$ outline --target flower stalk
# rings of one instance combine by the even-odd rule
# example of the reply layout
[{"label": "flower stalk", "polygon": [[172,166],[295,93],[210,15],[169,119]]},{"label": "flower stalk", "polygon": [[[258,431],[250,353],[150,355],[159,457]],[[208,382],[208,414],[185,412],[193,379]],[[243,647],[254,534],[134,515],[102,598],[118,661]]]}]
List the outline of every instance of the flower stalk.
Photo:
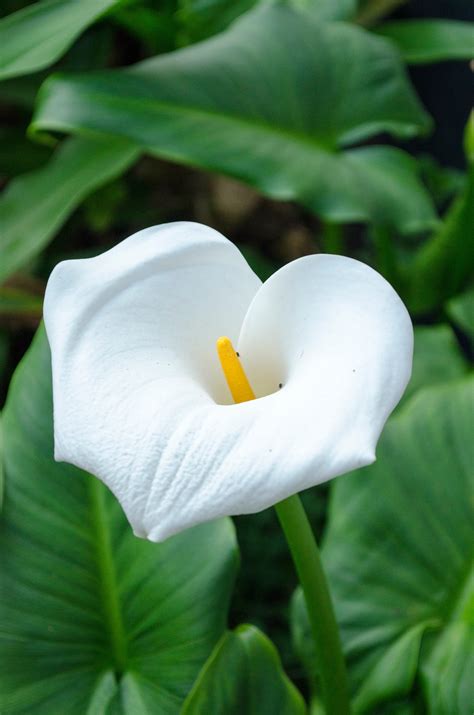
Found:
[{"label": "flower stalk", "polygon": [[[313,532],[298,494],[294,495],[274,505],[287,541],[304,594],[316,653],[322,696],[327,715],[349,715],[350,711],[346,670],[335,615],[320,556]],[[255,399],[255,395],[229,338],[221,336],[216,345],[219,358],[229,389],[235,402],[240,403]]]},{"label": "flower stalk", "polygon": [[334,610],[319,552],[312,529],[299,496],[296,494],[275,505],[275,509],[287,541],[304,595],[315,648],[322,698],[327,715],[349,715],[350,707],[346,669]]}]

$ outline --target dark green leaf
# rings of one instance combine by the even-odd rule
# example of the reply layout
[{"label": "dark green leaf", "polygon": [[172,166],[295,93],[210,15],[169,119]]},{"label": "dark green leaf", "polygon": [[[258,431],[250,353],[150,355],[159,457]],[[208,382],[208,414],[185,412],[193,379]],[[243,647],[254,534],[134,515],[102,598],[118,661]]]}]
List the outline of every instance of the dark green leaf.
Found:
[{"label": "dark green leaf", "polygon": [[48,147],[29,141],[25,135],[25,132],[12,127],[0,127],[0,141],[2,148],[0,156],[0,174],[6,177],[10,177],[36,169],[48,159],[51,152]]},{"label": "dark green leaf", "polygon": [[466,372],[467,366],[462,356],[459,345],[451,328],[447,325],[440,325],[436,326],[422,326],[415,328],[415,338],[413,368],[412,378],[402,400],[402,404],[422,388],[462,377]]},{"label": "dark green leaf", "polygon": [[[355,713],[382,713],[382,703],[408,695],[418,677],[431,715],[472,715],[472,680],[468,671],[473,661],[472,643],[474,590],[472,552],[474,540],[474,443],[471,436],[474,413],[474,377],[469,377],[422,390],[390,420],[379,444],[376,464],[336,480],[330,510],[329,525],[323,551],[356,697],[354,703]],[[306,642],[304,649],[306,663],[314,669],[310,645]],[[301,601],[296,617],[305,619]],[[304,634],[304,620],[298,631]]]},{"label": "dark green leaf", "polygon": [[469,291],[449,301],[446,307],[447,313],[455,325],[470,338],[471,341],[474,345],[474,288],[471,288]]},{"label": "dark green leaf", "polygon": [[256,0],[178,0],[178,17],[186,43],[191,43],[204,39],[224,30],[237,18],[256,4]]},{"label": "dark green leaf", "polygon": [[416,231],[434,223],[432,204],[417,178],[414,162],[403,152],[388,147],[374,146],[341,151],[341,147],[384,130],[406,137],[426,129],[430,122],[411,90],[398,55],[387,42],[349,24],[318,22],[314,15],[285,7],[264,4],[232,25],[228,31],[192,47],[152,59],[126,70],[115,70],[79,75],[59,75],[47,81],[41,91],[33,126],[34,130],[56,130],[118,135],[130,139],[158,156],[232,175],[251,184],[274,198],[297,200],[329,220],[340,221],[374,221],[397,227],[401,231]]},{"label": "dark green leaf", "polygon": [[25,316],[30,317],[39,321],[42,315],[42,309],[43,301],[41,296],[35,295],[22,289],[8,286],[0,286],[0,317],[6,317]]},{"label": "dark green leaf", "polygon": [[176,715],[199,671],[225,628],[226,613],[236,566],[236,544],[232,523],[225,519],[199,526],[157,545],[135,538],[116,500],[99,481],[69,465],[53,462],[52,416],[49,349],[42,329],[14,378],[3,417],[6,487],[2,522],[0,528],[1,571],[0,614],[0,711],[9,715],[79,715],[105,713],[105,705],[117,697],[118,706],[113,712],[123,715]]},{"label": "dark green leaf", "polygon": [[0,202],[0,223],[2,227],[2,242],[0,246],[0,281],[39,253],[82,200],[95,189],[124,171],[138,156],[139,150],[127,141],[110,138],[104,141],[86,138],[73,138],[62,145],[45,166],[33,172],[17,178],[10,183]]},{"label": "dark green leaf", "polygon": [[454,200],[441,226],[434,236],[419,249],[410,268],[407,301],[412,312],[417,315],[427,313],[440,307],[450,298],[462,290],[471,278],[474,270],[474,243],[472,239],[472,228],[474,224],[474,165],[471,165],[466,188],[460,196]]},{"label": "dark green leaf", "polygon": [[428,19],[430,20],[409,20],[391,21],[377,27],[377,33],[396,42],[404,58],[408,63],[417,64],[459,59],[470,60],[474,53],[474,23],[451,20]]},{"label": "dark green leaf", "polygon": [[254,626],[244,625],[224,635],[200,673],[199,677],[185,702],[181,715],[201,715],[205,714],[246,715],[304,715],[306,709],[302,697],[286,676],[281,666],[277,651],[269,639]]},{"label": "dark green leaf", "polygon": [[111,7],[117,4],[121,0],[47,0],[41,0],[0,20],[0,79],[36,72],[55,62],[80,34],[86,28]]}]

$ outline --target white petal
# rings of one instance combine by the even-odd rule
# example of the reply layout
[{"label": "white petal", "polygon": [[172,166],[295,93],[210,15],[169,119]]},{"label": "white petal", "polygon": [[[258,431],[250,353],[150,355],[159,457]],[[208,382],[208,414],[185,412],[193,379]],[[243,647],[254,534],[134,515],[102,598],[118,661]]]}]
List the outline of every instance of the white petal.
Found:
[{"label": "white petal", "polygon": [[[118,496],[137,534],[158,541],[185,528],[222,515],[256,512],[295,492],[373,460],[376,441],[385,420],[403,392],[411,370],[412,330],[407,312],[391,287],[375,271],[353,260],[330,256],[313,256],[297,261],[278,272],[257,293],[258,281],[232,246],[222,238],[193,226],[198,235],[181,252],[169,241],[161,253],[155,241],[145,262],[135,257],[143,248],[130,239],[113,251],[124,251],[127,257],[111,252],[94,261],[68,263],[54,272],[48,291],[46,321],[53,352],[57,455],[102,477]],[[239,405],[224,405],[222,380],[215,356],[215,338],[224,333],[234,339],[252,298],[239,343],[245,369],[260,399]],[[184,233],[183,226],[159,231]],[[106,273],[107,286],[97,288]]]},{"label": "white petal", "polygon": [[[263,447],[276,441],[280,459],[291,474],[292,486],[280,488],[279,497],[295,492],[374,461],[376,444],[386,420],[400,399],[411,376],[413,349],[413,328],[406,308],[389,283],[373,269],[353,259],[330,255],[314,255],[300,259],[284,267],[262,286],[249,309],[241,333],[239,345],[249,380],[257,389],[257,394],[267,394],[275,390],[277,383],[282,383],[281,400],[269,413],[266,425],[258,435]],[[271,481],[285,483],[285,477],[278,468]]]},{"label": "white petal", "polygon": [[[216,355],[215,342],[221,334],[229,334],[236,342],[247,307],[261,284],[235,246],[215,231],[197,224],[174,223],[141,231],[102,255],[92,259],[68,261],[57,265],[48,283],[44,309],[45,324],[52,351],[56,459],[70,462],[99,476],[118,497],[137,533],[145,535],[144,513],[154,479],[172,480],[173,474],[166,469],[156,475],[158,462],[176,439],[193,408],[231,401]],[[179,444],[172,460],[179,461],[187,449]]]}]

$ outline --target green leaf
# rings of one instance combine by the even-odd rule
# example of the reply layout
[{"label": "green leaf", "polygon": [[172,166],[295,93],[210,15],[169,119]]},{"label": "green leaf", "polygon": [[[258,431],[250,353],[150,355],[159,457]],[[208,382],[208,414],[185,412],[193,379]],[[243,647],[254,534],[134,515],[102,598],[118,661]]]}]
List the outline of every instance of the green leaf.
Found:
[{"label": "green leaf", "polygon": [[4,509],[0,532],[1,567],[0,618],[0,711],[9,715],[65,713],[75,715],[106,713],[105,704],[118,700],[113,713],[133,715],[145,714],[176,715],[202,666],[224,631],[227,608],[236,568],[236,542],[231,520],[223,519],[194,528],[157,545],[134,537],[117,501],[98,480],[69,465],[54,463],[53,452],[50,357],[45,335],[42,329],[14,377],[3,418],[6,485]]},{"label": "green leaf", "polygon": [[84,30],[120,0],[48,0],[41,0],[0,20],[0,79],[36,72],[50,65],[58,59]]},{"label": "green leaf", "polygon": [[2,151],[0,157],[0,174],[8,177],[27,172],[36,169],[47,161],[51,152],[49,148],[43,145],[29,141],[24,132],[16,128],[4,126],[0,128],[0,142],[2,146]]},{"label": "green leaf", "polygon": [[417,178],[414,161],[401,151],[380,145],[341,151],[341,147],[385,130],[406,137],[426,129],[430,121],[410,88],[397,52],[385,41],[349,24],[319,22],[314,15],[279,5],[264,4],[234,23],[228,31],[192,47],[148,60],[131,68],[78,75],[58,75],[47,80],[41,90],[32,128],[36,131],[53,130],[117,135],[128,138],[160,157],[228,174],[251,184],[273,198],[298,200],[310,209],[333,221],[375,221],[396,227],[401,231],[415,231],[433,224],[435,219],[430,199]]},{"label": "green leaf", "polygon": [[297,7],[301,7],[313,12],[323,19],[328,21],[335,20],[348,20],[355,16],[358,4],[356,0],[291,0],[292,4]]},{"label": "green leaf", "polygon": [[224,30],[237,18],[256,4],[257,0],[178,0],[178,10],[177,15],[186,43],[190,43],[202,40]]},{"label": "green leaf", "polygon": [[412,377],[402,400],[402,405],[422,388],[462,377],[467,372],[467,366],[453,332],[448,325],[439,325],[435,326],[420,326],[415,328],[415,337],[413,367]]},{"label": "green leaf", "polygon": [[49,162],[40,169],[12,180],[0,201],[0,223],[2,227],[2,243],[0,247],[0,282],[39,253],[82,200],[95,189],[124,171],[139,155],[138,148],[121,139],[110,138],[105,142],[87,138],[72,138],[59,147]]},{"label": "green leaf", "polygon": [[376,29],[378,34],[395,42],[405,60],[411,64],[419,64],[458,59],[467,61],[472,59],[474,44],[474,24],[462,21],[429,19],[430,20],[404,20],[387,22]]},{"label": "green leaf", "polygon": [[474,243],[471,238],[474,221],[474,165],[470,165],[467,186],[461,195],[455,199],[447,213],[439,230],[418,251],[409,269],[407,302],[411,311],[416,315],[428,313],[441,307],[447,300],[461,291],[472,277],[474,266]]},{"label": "green leaf", "polygon": [[432,715],[472,715],[472,682],[468,665],[473,662],[474,590],[472,547],[474,540],[474,443],[472,439],[474,412],[474,377],[469,377],[422,390],[389,421],[379,445],[376,464],[336,480],[331,502],[328,527],[323,552],[356,696],[354,703],[356,713],[382,712],[382,703],[407,696],[418,678],[428,703],[427,711]]},{"label": "green leaf", "polygon": [[471,342],[474,343],[474,288],[471,289],[459,296],[449,301],[446,307],[446,310],[449,316],[455,325],[470,338]]},{"label": "green leaf", "polygon": [[225,634],[203,668],[191,692],[185,702],[181,715],[196,715],[225,713],[225,715],[303,715],[307,710],[300,694],[286,676],[283,670],[275,647],[263,633],[253,626],[243,624],[234,631]]},{"label": "green leaf", "polygon": [[16,317],[21,316],[30,318],[39,322],[42,316],[43,300],[41,296],[32,293],[22,288],[13,287],[14,286],[0,286],[0,318],[7,317]]}]

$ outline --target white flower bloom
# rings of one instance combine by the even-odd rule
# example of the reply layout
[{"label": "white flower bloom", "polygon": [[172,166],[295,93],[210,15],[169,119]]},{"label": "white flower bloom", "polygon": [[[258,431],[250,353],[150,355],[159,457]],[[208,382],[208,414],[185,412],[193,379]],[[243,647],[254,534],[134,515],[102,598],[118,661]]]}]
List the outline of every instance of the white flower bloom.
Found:
[{"label": "white flower bloom", "polygon": [[[142,230],[99,257],[62,262],[55,268],[48,283],[44,314],[52,355],[56,460],[71,462],[99,477],[117,495],[136,534],[156,542],[195,524],[221,516],[257,512],[301,490],[374,461],[375,447],[384,423],[402,395],[411,374],[413,335],[410,317],[395,291],[376,271],[353,259],[330,255],[310,255],[286,265],[262,285],[236,247],[217,232],[199,224],[175,223]],[[231,337],[257,399],[234,405],[215,350],[219,336]]]}]

